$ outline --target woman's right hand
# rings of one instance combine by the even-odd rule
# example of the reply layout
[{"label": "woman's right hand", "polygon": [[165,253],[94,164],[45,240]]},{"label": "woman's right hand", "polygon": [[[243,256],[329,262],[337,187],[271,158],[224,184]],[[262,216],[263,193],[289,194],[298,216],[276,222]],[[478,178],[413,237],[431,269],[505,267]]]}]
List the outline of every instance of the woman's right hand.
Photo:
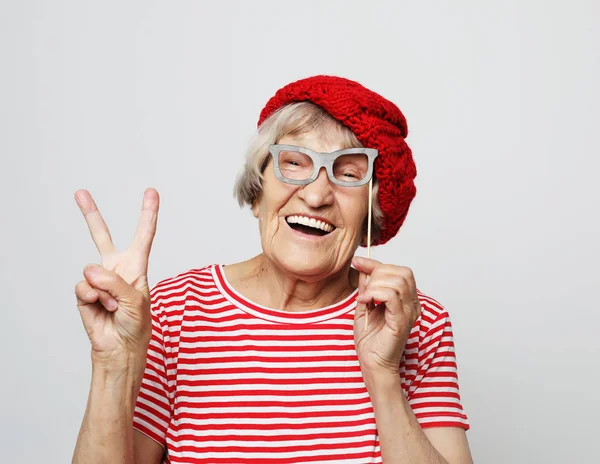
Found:
[{"label": "woman's right hand", "polygon": [[84,326],[92,346],[92,358],[94,363],[100,363],[105,366],[114,366],[124,362],[130,362],[132,358],[145,358],[147,348],[151,335],[150,292],[147,276],[148,260],[156,228],[159,205],[159,196],[156,190],[150,188],[145,191],[139,223],[134,239],[126,251],[119,252],[114,246],[109,230],[89,192],[85,190],[78,190],[75,194],[75,199],[85,218],[93,240],[101,256],[101,265],[89,265],[84,268],[84,279],[77,284],[75,289],[77,303]]}]

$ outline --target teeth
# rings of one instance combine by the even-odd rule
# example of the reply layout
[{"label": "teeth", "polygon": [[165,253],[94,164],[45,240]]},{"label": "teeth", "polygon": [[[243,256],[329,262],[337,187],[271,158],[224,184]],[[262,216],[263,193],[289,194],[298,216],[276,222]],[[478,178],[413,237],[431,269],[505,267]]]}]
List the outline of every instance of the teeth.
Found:
[{"label": "teeth", "polygon": [[295,223],[315,228],[322,230],[326,232],[330,232],[334,230],[334,227],[331,225],[319,220],[315,220],[314,218],[309,218],[302,216],[290,216],[286,218],[287,222],[291,224]]}]

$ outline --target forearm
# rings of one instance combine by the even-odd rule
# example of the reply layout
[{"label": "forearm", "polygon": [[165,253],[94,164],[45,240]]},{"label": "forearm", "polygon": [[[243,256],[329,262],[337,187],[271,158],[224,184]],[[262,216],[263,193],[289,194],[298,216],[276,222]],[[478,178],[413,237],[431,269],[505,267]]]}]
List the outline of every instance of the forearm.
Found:
[{"label": "forearm", "polygon": [[421,464],[448,464],[446,460],[440,455],[427,438],[420,426],[403,392],[399,375],[391,374],[365,376],[365,380],[374,409],[376,423],[380,441],[382,460],[385,464],[409,464],[417,462]]},{"label": "forearm", "polygon": [[129,363],[129,367],[117,370],[94,366],[92,374],[92,381],[86,409],[73,457],[73,464],[98,464],[102,463],[129,464],[134,463],[133,452],[133,413],[143,374],[143,363],[140,359]]}]

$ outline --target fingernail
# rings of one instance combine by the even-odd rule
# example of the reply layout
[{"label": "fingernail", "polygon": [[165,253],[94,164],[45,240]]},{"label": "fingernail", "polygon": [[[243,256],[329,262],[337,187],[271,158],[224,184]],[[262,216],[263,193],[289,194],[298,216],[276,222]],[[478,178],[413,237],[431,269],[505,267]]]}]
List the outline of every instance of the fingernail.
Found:
[{"label": "fingernail", "polygon": [[77,203],[81,206],[85,206],[85,198],[83,194],[79,189],[74,195]]},{"label": "fingernail", "polygon": [[116,300],[114,298],[110,298],[107,302],[106,308],[110,311],[113,311],[117,309],[118,308],[118,304]]}]

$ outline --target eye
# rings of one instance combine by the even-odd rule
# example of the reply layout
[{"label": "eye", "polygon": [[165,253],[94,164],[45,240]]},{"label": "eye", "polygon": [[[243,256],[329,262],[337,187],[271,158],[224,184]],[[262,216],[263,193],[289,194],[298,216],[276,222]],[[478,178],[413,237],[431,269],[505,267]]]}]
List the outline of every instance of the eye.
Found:
[{"label": "eye", "polygon": [[359,179],[360,177],[358,173],[353,169],[349,168],[348,166],[346,169],[341,172],[340,173],[341,176],[345,178],[352,179]]},{"label": "eye", "polygon": [[361,153],[356,154],[345,154],[337,157],[334,162],[333,169],[335,177],[342,182],[356,182],[364,178],[368,170],[368,159],[366,155]]}]

